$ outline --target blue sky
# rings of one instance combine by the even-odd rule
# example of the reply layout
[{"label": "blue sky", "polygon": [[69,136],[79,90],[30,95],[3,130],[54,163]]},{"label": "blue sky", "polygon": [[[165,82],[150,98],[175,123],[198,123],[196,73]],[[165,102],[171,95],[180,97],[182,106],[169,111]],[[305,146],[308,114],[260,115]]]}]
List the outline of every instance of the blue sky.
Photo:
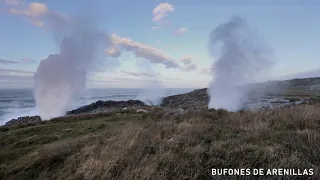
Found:
[{"label": "blue sky", "polygon": [[[232,16],[239,16],[246,20],[251,27],[257,30],[272,49],[274,54],[276,63],[271,71],[270,78],[275,79],[298,76],[299,74],[316,76],[320,76],[320,53],[319,49],[320,45],[320,15],[319,10],[320,2],[315,0],[311,1],[285,0],[280,1],[274,0],[265,1],[245,0],[241,1],[213,0],[170,0],[166,1],[156,0],[110,0],[104,1],[94,0],[44,0],[40,1],[18,0],[0,0],[0,88],[17,88],[32,87],[32,75],[37,69],[39,62],[51,54],[59,52],[59,45],[50,32],[45,23],[45,15],[50,13],[56,16],[75,16],[84,12],[90,4],[98,4],[98,10],[96,16],[101,29],[106,32],[113,38],[114,42],[123,48],[117,49],[109,47],[106,53],[104,66],[99,67],[99,71],[93,71],[88,79],[88,87],[140,87],[147,81],[157,80],[167,87],[206,87],[211,79],[210,68],[216,57],[210,57],[208,51],[209,36],[212,30],[221,23],[228,21]],[[172,64],[166,66],[168,62]],[[180,67],[172,67],[176,65]]]}]

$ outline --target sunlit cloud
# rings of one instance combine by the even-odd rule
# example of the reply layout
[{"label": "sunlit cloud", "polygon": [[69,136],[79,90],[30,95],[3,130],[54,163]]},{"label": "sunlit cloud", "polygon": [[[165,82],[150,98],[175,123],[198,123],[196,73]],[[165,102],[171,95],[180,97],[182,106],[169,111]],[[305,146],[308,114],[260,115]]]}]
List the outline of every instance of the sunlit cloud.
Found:
[{"label": "sunlit cloud", "polygon": [[151,63],[162,64],[168,69],[173,68],[179,68],[180,66],[178,63],[163,52],[157,49],[150,46],[138,43],[129,38],[120,37],[114,34],[110,36],[113,43],[114,47],[108,48],[107,51],[108,54],[113,56],[113,57],[117,56],[115,55],[120,56],[122,50],[128,51],[134,53],[136,57],[141,57],[149,60]]},{"label": "sunlit cloud", "polygon": [[153,21],[159,21],[166,17],[169,12],[173,12],[174,8],[174,6],[168,3],[160,3],[159,5],[154,8],[153,13]]}]

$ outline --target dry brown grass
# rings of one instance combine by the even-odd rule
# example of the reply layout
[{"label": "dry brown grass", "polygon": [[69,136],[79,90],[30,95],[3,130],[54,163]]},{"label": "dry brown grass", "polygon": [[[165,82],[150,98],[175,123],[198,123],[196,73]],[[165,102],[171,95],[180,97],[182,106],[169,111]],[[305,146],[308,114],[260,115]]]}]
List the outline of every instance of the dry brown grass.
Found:
[{"label": "dry brown grass", "polygon": [[[31,147],[24,141],[28,137],[34,138],[29,134],[25,137],[26,129],[24,128],[0,132],[1,137],[11,137],[13,141],[21,141],[18,147],[14,142],[5,142],[1,144],[0,161],[2,165],[0,169],[0,179],[38,179],[117,179],[121,180],[142,179],[246,179],[253,178],[246,176],[238,176],[211,177],[211,168],[314,168],[315,176],[309,177],[261,176],[260,179],[272,179],[287,178],[304,179],[308,178],[315,179],[320,179],[320,105],[302,105],[299,106],[266,111],[230,113],[223,110],[212,110],[190,111],[180,115],[159,110],[146,114],[139,114],[135,113],[99,116],[95,114],[89,121],[81,118],[74,122],[67,118],[53,121],[34,127],[25,128],[38,128],[33,135],[40,136],[49,136],[42,129],[50,129],[59,128],[60,138],[36,144],[32,142]],[[32,148],[14,158],[1,158],[8,151],[18,148]],[[66,136],[60,128],[73,128]],[[30,129],[27,133],[33,132]],[[80,128],[82,133],[78,133]]]}]

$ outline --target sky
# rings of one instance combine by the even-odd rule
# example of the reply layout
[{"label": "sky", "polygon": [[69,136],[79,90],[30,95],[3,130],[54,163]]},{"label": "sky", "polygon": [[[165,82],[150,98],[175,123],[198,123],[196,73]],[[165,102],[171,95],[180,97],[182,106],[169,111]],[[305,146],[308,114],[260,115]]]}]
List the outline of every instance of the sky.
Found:
[{"label": "sky", "polygon": [[51,54],[59,53],[60,42],[51,32],[52,28],[58,28],[70,18],[89,11],[90,7],[96,6],[95,16],[100,30],[109,35],[113,45],[105,48],[101,63],[89,71],[87,83],[88,87],[99,88],[135,88],[144,86],[147,81],[159,81],[163,86],[173,88],[198,88],[207,87],[212,78],[212,65],[218,57],[211,57],[209,53],[209,37],[214,28],[235,16],[241,17],[253,28],[257,31],[272,50],[275,63],[270,73],[269,79],[282,79],[299,77],[320,76],[320,35],[320,15],[319,10],[320,2],[315,0],[304,1],[292,0],[271,0],[267,1],[245,0],[240,1],[216,0],[109,0],[41,0],[37,1],[23,0],[0,0],[0,88],[33,88],[33,76],[41,60],[45,59]]}]

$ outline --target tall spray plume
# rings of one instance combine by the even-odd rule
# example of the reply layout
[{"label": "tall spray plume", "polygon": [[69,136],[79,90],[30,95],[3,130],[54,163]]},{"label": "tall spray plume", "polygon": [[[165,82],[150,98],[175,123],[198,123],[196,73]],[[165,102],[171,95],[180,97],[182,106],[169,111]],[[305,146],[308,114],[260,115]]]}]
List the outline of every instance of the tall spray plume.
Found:
[{"label": "tall spray plume", "polygon": [[159,80],[155,79],[151,80],[146,80],[142,87],[142,88],[137,97],[138,99],[142,101],[148,105],[160,105],[164,96],[165,96],[165,88],[161,83]]},{"label": "tall spray plume", "polygon": [[[75,17],[67,23],[70,27],[67,27],[68,33],[63,35],[60,48],[60,52],[57,54],[52,54],[46,59],[42,60],[34,76],[34,92],[37,108],[39,111],[41,118],[47,120],[64,115],[73,102],[85,88],[88,71],[98,59],[98,54],[103,51],[102,44],[106,42],[106,36],[98,32],[96,27],[91,18],[82,16],[80,17]],[[60,36],[62,32],[57,31],[57,27],[53,33],[54,36],[58,34]]]},{"label": "tall spray plume", "polygon": [[149,78],[144,79],[141,89],[137,97],[137,99],[138,99],[144,102],[145,104],[150,105],[160,105],[162,101],[162,99],[165,95],[165,88],[159,79],[159,72],[157,71],[157,67],[154,67],[152,63],[151,63],[147,60],[140,59],[140,61],[138,61],[136,65],[140,72],[140,73],[147,74]]},{"label": "tall spray plume", "polygon": [[265,44],[253,29],[251,29],[243,19],[239,17],[233,17],[229,22],[218,25],[216,29],[213,30],[210,37],[210,46],[209,50],[212,57],[217,60],[212,65],[213,70],[212,79],[208,89],[208,93],[210,97],[208,107],[217,109],[219,108],[231,111],[238,111],[242,104],[246,100],[246,96],[249,90],[248,88],[241,88],[239,87],[250,83],[265,79],[273,63],[270,49]]}]

